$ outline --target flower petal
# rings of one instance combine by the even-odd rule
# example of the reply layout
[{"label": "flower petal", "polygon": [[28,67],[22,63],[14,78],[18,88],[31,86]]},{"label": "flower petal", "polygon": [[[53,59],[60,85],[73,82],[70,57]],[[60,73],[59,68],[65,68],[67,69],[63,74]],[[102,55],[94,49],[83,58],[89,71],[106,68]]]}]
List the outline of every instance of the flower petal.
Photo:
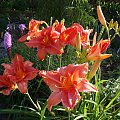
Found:
[{"label": "flower petal", "polygon": [[27,44],[27,47],[31,48],[29,47],[33,47],[34,48],[39,46],[40,43],[41,42],[36,39],[33,39],[28,42],[25,42],[26,46]]},{"label": "flower petal", "polygon": [[87,80],[85,79],[81,79],[81,80],[77,86],[78,91],[81,92],[97,92],[98,91],[96,87]]},{"label": "flower petal", "polygon": [[49,96],[48,101],[48,110],[51,111],[52,107],[53,106],[54,106],[60,103],[61,101],[61,92],[54,92]]},{"label": "flower petal", "polygon": [[44,71],[40,71],[39,74],[41,76],[44,78],[44,82],[49,86],[52,91],[56,92],[57,91],[58,93],[59,89],[60,87],[61,89],[61,84],[59,80],[60,80],[60,76],[57,72],[47,71],[49,72]]},{"label": "flower petal", "polygon": [[113,55],[111,54],[101,54],[100,57],[101,60],[109,58],[109,57]]},{"label": "flower petal", "polygon": [[34,19],[30,19],[32,20],[29,22],[29,29],[30,31],[37,30],[35,31],[39,30],[39,27],[41,23],[42,25],[43,21],[39,21]]},{"label": "flower petal", "polygon": [[61,54],[64,53],[63,47],[61,45],[59,41],[54,42],[52,45],[51,43],[49,47],[46,47],[46,49],[47,53],[55,55],[57,54]]},{"label": "flower petal", "polygon": [[76,27],[77,31],[81,33],[84,29],[80,24],[76,23],[75,22],[72,26],[72,27]]},{"label": "flower petal", "polygon": [[73,81],[78,81],[80,77],[81,78],[85,78],[86,74],[87,76],[88,70],[88,63],[83,63],[85,64],[80,64],[75,70],[73,73]]},{"label": "flower petal", "polygon": [[17,53],[12,61],[12,63],[14,67],[15,71],[22,70],[23,70],[23,62],[24,60],[22,56],[18,54]]},{"label": "flower petal", "polygon": [[37,70],[29,72],[28,72],[25,77],[24,80],[30,80],[34,79],[37,75],[38,70],[37,72]]},{"label": "flower petal", "polygon": [[2,90],[2,93],[5,95],[9,95],[11,90],[9,87],[8,89],[4,90]]},{"label": "flower petal", "polygon": [[47,53],[45,49],[46,48],[38,48],[38,52],[37,55],[39,59],[43,61]]},{"label": "flower petal", "polygon": [[70,75],[70,74],[74,76],[74,79],[76,79],[80,77],[83,77],[81,78],[85,77],[88,71],[88,63],[83,63],[85,64],[77,64],[79,65],[69,64],[68,66],[62,67],[59,69],[59,71],[62,76],[66,76],[66,77]]},{"label": "flower petal", "polygon": [[33,64],[33,63],[29,61],[25,61],[24,64],[25,67],[32,66]]},{"label": "flower petal", "polygon": [[62,20],[55,28],[55,30],[59,32],[60,33],[61,33],[66,29],[64,25],[64,22]]},{"label": "flower petal", "polygon": [[60,34],[60,41],[65,44],[69,44],[75,46],[76,42],[75,40],[77,33],[77,29],[74,27],[70,27],[68,28]]},{"label": "flower petal", "polygon": [[27,39],[28,35],[27,33],[26,35],[23,35],[20,39],[19,37],[18,42],[23,42]]},{"label": "flower petal", "polygon": [[110,44],[110,39],[105,39],[107,40],[100,40],[98,43],[99,48],[100,46],[101,53],[102,53],[107,49]]},{"label": "flower petal", "polygon": [[28,81],[22,81],[18,83],[17,82],[18,90],[23,94],[27,93],[27,87]]},{"label": "flower petal", "polygon": [[62,103],[65,108],[70,108],[72,110],[77,103],[80,99],[80,97],[79,92],[75,89],[72,88],[71,90],[67,91],[63,91],[62,94]]},{"label": "flower petal", "polygon": [[59,73],[63,76],[67,77],[68,76],[71,74],[72,75],[74,71],[78,66],[79,65],[70,64],[67,66],[65,66],[58,69]]},{"label": "flower petal", "polygon": [[15,85],[14,81],[15,79],[11,76],[7,74],[4,72],[3,75],[0,76],[0,86],[1,90],[4,95],[9,95],[11,90],[14,90],[15,89]]}]

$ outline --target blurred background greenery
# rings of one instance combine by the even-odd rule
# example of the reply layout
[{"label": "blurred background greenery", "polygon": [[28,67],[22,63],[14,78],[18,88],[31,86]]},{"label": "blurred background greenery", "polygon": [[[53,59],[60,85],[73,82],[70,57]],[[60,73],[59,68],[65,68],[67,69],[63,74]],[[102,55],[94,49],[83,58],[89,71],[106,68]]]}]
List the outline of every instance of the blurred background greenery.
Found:
[{"label": "blurred background greenery", "polygon": [[109,21],[113,18],[115,21],[120,19],[120,5],[119,0],[112,0],[111,2],[108,0],[51,0],[45,0],[47,1],[41,0],[16,0],[0,0],[0,31],[4,30],[6,26],[6,23],[11,22],[11,23],[18,22],[24,22],[28,23],[28,22],[31,18],[35,18],[41,20],[49,21],[50,17],[53,17],[55,21],[55,19],[61,20],[61,19],[65,18],[67,24],[72,24],[72,22],[79,22],[86,27],[87,26],[92,26],[97,18],[96,13],[96,7],[98,4],[101,5],[102,8],[104,13],[105,13],[106,20]]},{"label": "blurred background greenery", "polygon": [[[118,0],[110,0],[112,1],[106,0],[51,0],[45,0],[47,1],[41,0],[0,0],[0,35],[1,33],[0,39],[2,39],[4,32],[8,23],[12,23],[14,25],[21,23],[25,23],[28,28],[29,19],[30,21],[32,18],[40,20],[44,20],[48,22],[50,21],[50,17],[53,17],[53,20],[57,20],[55,19],[62,20],[64,17],[66,26],[68,26],[72,24],[73,22],[77,22],[81,24],[84,27],[91,28],[98,32],[100,32],[99,31],[101,27],[97,17],[96,11],[96,7],[98,4],[101,5],[102,9],[106,19],[108,22],[112,19],[114,19],[114,21],[118,21],[119,25],[120,24],[120,20],[119,22],[120,16],[120,1]],[[117,43],[116,47],[118,48],[119,45]]]}]

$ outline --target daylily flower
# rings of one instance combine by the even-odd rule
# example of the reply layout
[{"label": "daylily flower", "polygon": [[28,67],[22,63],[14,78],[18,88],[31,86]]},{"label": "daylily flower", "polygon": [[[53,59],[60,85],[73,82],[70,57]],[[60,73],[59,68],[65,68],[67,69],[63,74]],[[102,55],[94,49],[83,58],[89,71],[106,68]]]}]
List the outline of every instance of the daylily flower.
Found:
[{"label": "daylily flower", "polygon": [[106,40],[101,40],[93,46],[91,46],[88,52],[87,59],[90,60],[94,60],[92,61],[97,60],[99,60],[97,59],[102,60],[108,58],[113,54],[102,54],[108,47],[110,44],[110,40],[108,39]]},{"label": "daylily flower", "polygon": [[57,71],[40,71],[39,75],[43,77],[44,81],[50,88],[52,92],[48,99],[48,108],[51,112],[52,107],[62,102],[62,103],[64,107],[70,109],[71,111],[80,99],[80,95],[79,92],[97,92],[97,90],[95,86],[90,83],[89,82],[85,77],[86,77],[88,70],[88,64],[86,63],[82,64],[76,65],[73,64],[70,64],[67,66],[59,68]]},{"label": "daylily flower", "polygon": [[27,92],[27,88],[28,80],[31,80],[35,78],[37,74],[38,70],[32,67],[33,63],[29,62],[31,61],[25,61],[24,63],[24,60],[22,56],[18,54],[16,54],[14,58],[11,63],[12,64],[7,64],[3,63],[2,65],[3,65],[5,69],[4,72],[9,75],[15,78],[15,81],[14,81],[17,85],[20,92],[24,94]]},{"label": "daylily flower", "polygon": [[89,36],[92,31],[92,29],[87,30],[83,30],[85,29],[80,25],[81,24],[75,23],[70,27],[68,28],[60,34],[60,40],[65,44],[69,44],[74,46],[75,48],[76,46],[76,37],[78,33],[80,33],[81,41],[81,43],[84,48],[88,45],[89,45]]},{"label": "daylily flower", "polygon": [[33,38],[28,42],[24,43],[29,47],[33,47],[36,48],[37,46],[38,50],[38,54],[37,52],[38,57],[40,60],[44,60],[45,57],[47,53],[55,55],[60,54],[61,54],[65,51],[63,51],[63,46],[60,41],[59,38],[61,32],[65,30],[65,27],[63,23],[61,21],[60,23],[56,22],[51,26],[47,26],[49,27],[42,29],[37,37]]},{"label": "daylily flower", "polygon": [[[6,74],[5,73],[2,75],[0,75],[0,89],[2,89],[2,91],[1,92],[5,95],[9,95],[11,90],[13,90],[17,87],[15,87],[16,85],[14,81],[15,80],[14,77],[13,77]],[[11,77],[12,77],[12,81],[11,78]]]},{"label": "daylily flower", "polygon": [[56,31],[60,33],[62,33],[65,29],[66,31],[66,28],[64,24],[64,20],[60,20],[62,21],[60,22],[59,23],[57,19],[53,24],[53,26],[54,26]]},{"label": "daylily flower", "polygon": [[34,37],[36,37],[36,35],[40,32],[39,28],[40,24],[43,24],[44,22],[45,21],[40,21],[32,19],[29,23],[29,30],[27,34],[22,36],[18,41],[20,42],[24,42],[26,40],[30,40]]}]

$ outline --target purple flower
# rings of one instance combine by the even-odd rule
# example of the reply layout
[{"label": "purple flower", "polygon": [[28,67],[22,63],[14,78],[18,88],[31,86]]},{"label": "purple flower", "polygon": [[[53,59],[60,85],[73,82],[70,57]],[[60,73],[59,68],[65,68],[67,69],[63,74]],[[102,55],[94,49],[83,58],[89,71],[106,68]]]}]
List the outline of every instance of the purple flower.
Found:
[{"label": "purple flower", "polygon": [[6,50],[12,46],[12,37],[10,33],[8,32],[7,31],[4,35],[4,46]]},{"label": "purple flower", "polygon": [[25,27],[26,28],[25,24],[21,24],[17,27],[22,31],[24,31]]},{"label": "purple flower", "polygon": [[12,30],[12,25],[10,24],[7,25],[7,30]]}]

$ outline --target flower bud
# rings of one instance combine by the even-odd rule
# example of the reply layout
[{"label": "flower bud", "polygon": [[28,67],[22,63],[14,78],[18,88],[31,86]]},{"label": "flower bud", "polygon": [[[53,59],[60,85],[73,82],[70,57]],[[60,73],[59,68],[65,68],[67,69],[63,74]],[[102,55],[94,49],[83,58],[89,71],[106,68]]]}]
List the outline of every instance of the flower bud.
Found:
[{"label": "flower bud", "polygon": [[116,21],[114,25],[115,31],[117,34],[118,30],[118,22]]},{"label": "flower bud", "polygon": [[96,43],[97,32],[95,32],[93,39],[93,45],[92,45],[93,47]]},{"label": "flower bud", "polygon": [[103,26],[107,27],[106,21],[102,11],[101,6],[97,6],[97,12],[98,18],[100,22]]},{"label": "flower bud", "polygon": [[120,27],[119,25],[118,32],[120,31]]},{"label": "flower bud", "polygon": [[76,49],[77,51],[81,51],[81,37],[79,32],[77,33],[76,42]]},{"label": "flower bud", "polygon": [[114,27],[113,20],[112,18],[109,24],[109,29],[112,29]]}]

